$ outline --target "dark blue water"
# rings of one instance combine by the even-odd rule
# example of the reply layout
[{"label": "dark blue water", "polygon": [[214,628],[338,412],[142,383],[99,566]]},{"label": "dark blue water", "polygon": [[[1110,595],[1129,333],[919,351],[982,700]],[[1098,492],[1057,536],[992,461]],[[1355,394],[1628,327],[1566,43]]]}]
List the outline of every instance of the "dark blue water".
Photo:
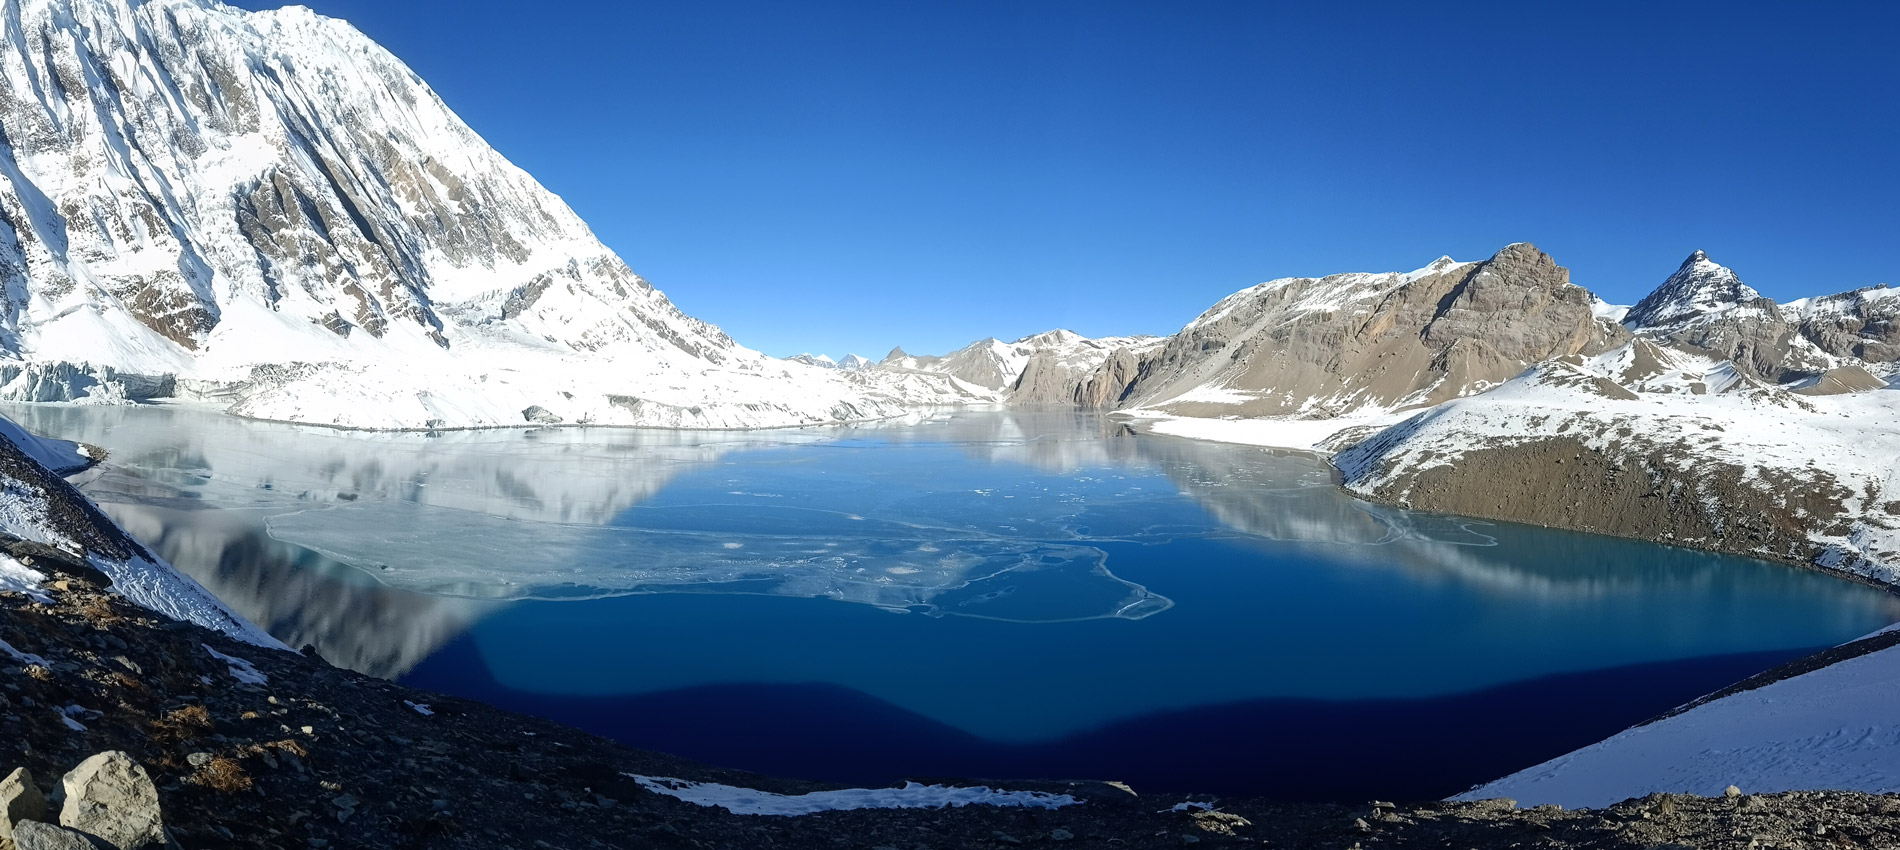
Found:
[{"label": "dark blue water", "polygon": [[1616,539],[1396,511],[1346,498],[1315,458],[1145,435],[1087,416],[972,413],[886,427],[741,434],[559,430],[437,435],[363,435],[236,420],[182,408],[32,408],[7,410],[30,428],[111,448],[112,464],[83,485],[119,520],[274,634],[346,666],[579,724],[632,744],[767,772],[860,782],[928,775],[1111,777],[1136,786],[1312,798],[1443,796],[1579,746],[1779,662],[1900,620],[1900,605],[1887,593],[1785,566]]}]

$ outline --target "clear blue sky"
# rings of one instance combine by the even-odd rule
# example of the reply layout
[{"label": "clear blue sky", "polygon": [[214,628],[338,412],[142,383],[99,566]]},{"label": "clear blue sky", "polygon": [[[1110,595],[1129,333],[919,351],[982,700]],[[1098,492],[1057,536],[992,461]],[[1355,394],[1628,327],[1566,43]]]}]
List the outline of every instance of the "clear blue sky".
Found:
[{"label": "clear blue sky", "polygon": [[1510,241],[1534,241],[1610,301],[1633,302],[1699,247],[1772,297],[1784,299],[1900,279],[1900,3],[1667,4],[1200,2],[629,2],[614,0],[307,0],[319,12],[349,20],[409,63],[490,143],[567,200],[608,244],[689,312],[770,354],[942,352],[987,335],[1009,338],[1060,326],[1091,335],[1171,332],[1226,293],[1273,277],[1416,268],[1443,254],[1479,260]]}]

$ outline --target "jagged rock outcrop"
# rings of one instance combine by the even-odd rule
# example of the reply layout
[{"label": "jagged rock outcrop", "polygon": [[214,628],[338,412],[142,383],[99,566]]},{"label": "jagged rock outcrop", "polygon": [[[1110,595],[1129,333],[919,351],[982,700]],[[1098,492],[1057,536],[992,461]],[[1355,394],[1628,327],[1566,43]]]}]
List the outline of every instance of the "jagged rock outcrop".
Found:
[{"label": "jagged rock outcrop", "polygon": [[[1553,357],[1606,350],[1628,337],[1626,330],[1598,317],[1600,301],[1569,281],[1568,271],[1528,243],[1517,243],[1482,263],[1458,263],[1446,257],[1410,274],[1354,274],[1275,280],[1229,296],[1186,327],[1141,367],[1122,404],[1188,416],[1332,416],[1363,409],[1427,406],[1502,382],[1536,362]],[[1104,397],[1116,382],[1108,380],[1091,396]]]}]

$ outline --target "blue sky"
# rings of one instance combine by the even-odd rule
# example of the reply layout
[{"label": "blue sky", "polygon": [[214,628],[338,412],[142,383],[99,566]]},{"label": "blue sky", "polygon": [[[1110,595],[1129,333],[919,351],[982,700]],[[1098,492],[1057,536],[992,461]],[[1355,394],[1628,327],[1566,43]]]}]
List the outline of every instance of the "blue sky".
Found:
[{"label": "blue sky", "polygon": [[1900,64],[1892,59],[1900,4],[1416,3],[818,2],[491,2],[487,0],[306,0],[318,12],[347,19],[409,63],[490,143],[567,200],[608,244],[684,309],[768,354],[942,352],[987,335],[1010,338],[1062,326],[1090,335],[1171,332],[1227,293],[1272,277],[1417,268],[1442,254],[1481,260],[1509,241],[1534,241],[1605,298],[1630,303],[1700,247],[1769,296],[1784,299],[1900,279]]}]

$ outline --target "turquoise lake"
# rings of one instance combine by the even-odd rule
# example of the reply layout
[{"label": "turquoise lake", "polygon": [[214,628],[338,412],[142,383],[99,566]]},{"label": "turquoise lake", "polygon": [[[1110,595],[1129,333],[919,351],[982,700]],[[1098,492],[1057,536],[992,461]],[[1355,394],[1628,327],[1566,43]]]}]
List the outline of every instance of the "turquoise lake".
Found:
[{"label": "turquoise lake", "polygon": [[1324,460],[1307,455],[1138,434],[1112,419],[1070,413],[955,412],[863,427],[737,432],[560,429],[376,435],[244,420],[185,406],[99,407],[5,405],[0,410],[33,431],[108,448],[108,463],[76,479],[116,520],[233,606],[293,646],[312,645],[333,664],[579,724],[626,742],[733,766],[856,782],[925,775],[1080,776],[1296,797],[1450,793],[1608,734],[1775,663],[1900,622],[1900,596],[1789,566],[1605,537],[1399,511],[1354,500],[1335,487]]}]

